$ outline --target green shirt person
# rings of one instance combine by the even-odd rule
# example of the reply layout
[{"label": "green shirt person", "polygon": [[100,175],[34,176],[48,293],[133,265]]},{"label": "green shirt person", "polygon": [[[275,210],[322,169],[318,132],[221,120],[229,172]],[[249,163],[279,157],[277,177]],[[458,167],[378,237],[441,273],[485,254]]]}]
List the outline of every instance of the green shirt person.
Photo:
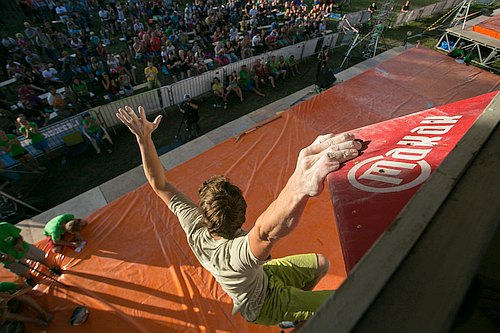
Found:
[{"label": "green shirt person", "polygon": [[82,115],[83,119],[82,121],[83,127],[85,131],[91,138],[95,140],[97,152],[99,154],[103,148],[110,154],[112,153],[112,142],[107,139],[104,139],[105,133],[101,126],[100,122],[93,116],[88,112],[84,112]]},{"label": "green shirt person", "polygon": [[24,238],[20,234],[22,230],[7,222],[0,222],[0,252],[10,256],[17,260],[21,259],[25,257],[29,249],[30,245],[22,239]]},{"label": "green shirt person", "polygon": [[3,293],[13,293],[19,290],[21,286],[15,283],[9,282],[0,282],[0,292]]},{"label": "green shirt person", "polygon": [[[32,323],[42,328],[47,328],[48,324],[52,321],[53,315],[43,309],[32,297],[27,294],[31,289],[31,287],[9,282],[0,282],[0,326],[2,326],[5,321],[16,321]],[[9,303],[11,300],[24,303],[36,311],[41,318],[38,318],[31,315],[10,312]]]},{"label": "green shirt person", "polygon": [[[52,252],[59,253],[65,245],[66,246],[77,248],[82,244],[80,232],[87,224],[86,220],[77,219],[71,214],[62,214],[51,219],[44,227],[44,235],[47,236],[48,245]],[[73,236],[65,237],[65,234],[69,234]],[[72,238],[66,241],[64,238]]]},{"label": "green shirt person", "polygon": [[82,81],[77,78],[75,78],[71,88],[79,97],[82,97],[89,96],[89,90],[87,84],[83,81]]},{"label": "green shirt person", "polygon": [[83,118],[82,123],[87,133],[91,134],[95,133],[100,130],[100,125],[96,118],[87,113],[84,116],[84,120]]},{"label": "green shirt person", "polygon": [[20,116],[16,120],[19,126],[19,132],[23,135],[30,140],[33,147],[45,153],[50,160],[52,157],[47,140],[46,140],[44,135],[40,132],[37,124],[33,122],[28,122],[24,116]]},{"label": "green shirt person", "polygon": [[257,94],[262,97],[266,96],[258,89],[254,86],[253,81],[252,73],[249,70],[246,65],[243,65],[239,73],[239,80],[243,88],[247,90],[251,91]]},{"label": "green shirt person", "polygon": [[36,159],[26,150],[22,146],[19,141],[17,137],[13,134],[7,134],[2,130],[0,130],[0,148],[9,154],[9,155],[18,160],[28,169],[32,171],[39,170],[43,170],[46,168],[40,167]]},{"label": "green shirt person", "polygon": [[21,125],[19,128],[20,133],[21,133],[28,139],[30,139],[32,144],[38,143],[44,140],[46,140],[45,139],[44,135],[39,132],[38,126],[36,123],[32,122],[25,122],[27,123]]},{"label": "green shirt person", "polygon": [[463,59],[465,56],[466,55],[465,50],[465,44],[466,43],[462,42],[457,46],[456,46],[453,50],[449,52],[449,56],[450,56],[456,59]]},{"label": "green shirt person", "polygon": [[9,155],[15,158],[17,156],[22,155],[26,153],[25,149],[23,148],[17,138],[14,134],[7,134],[3,131],[0,130],[0,148],[7,152]]},{"label": "green shirt person", "polygon": [[241,69],[243,70],[240,70],[239,75],[240,83],[245,87],[246,87],[250,84],[251,84],[251,72],[245,69]]},{"label": "green shirt person", "polygon": [[0,262],[2,262],[5,267],[14,273],[22,277],[28,277],[30,267],[26,260],[27,259],[39,262],[45,266],[50,268],[50,267],[46,259],[47,255],[44,251],[24,241],[23,237],[21,235],[21,229],[7,222],[0,222]]}]

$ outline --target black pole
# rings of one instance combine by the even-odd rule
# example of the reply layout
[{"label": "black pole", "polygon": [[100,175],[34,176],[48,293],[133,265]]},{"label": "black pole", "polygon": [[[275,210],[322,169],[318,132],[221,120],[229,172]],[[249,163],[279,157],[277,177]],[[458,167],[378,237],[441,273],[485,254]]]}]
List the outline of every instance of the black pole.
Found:
[{"label": "black pole", "polygon": [[46,274],[40,271],[21,261],[18,261],[16,262],[30,269],[47,278],[53,281],[58,283],[68,289],[71,287],[59,281],[53,277]]}]

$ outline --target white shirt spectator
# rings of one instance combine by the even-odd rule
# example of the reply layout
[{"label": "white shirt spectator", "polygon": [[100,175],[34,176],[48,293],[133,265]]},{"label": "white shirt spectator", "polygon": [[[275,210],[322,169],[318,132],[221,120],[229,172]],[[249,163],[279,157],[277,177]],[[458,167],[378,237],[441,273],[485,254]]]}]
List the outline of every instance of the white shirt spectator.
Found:
[{"label": "white shirt spectator", "polygon": [[34,44],[35,44],[36,31],[33,27],[29,26],[27,28],[26,26],[25,33],[26,37]]},{"label": "white shirt spectator", "polygon": [[58,71],[55,69],[51,67],[52,68],[47,68],[43,70],[42,75],[44,78],[50,81],[55,81],[60,82],[61,80],[57,77]]},{"label": "white shirt spectator", "polygon": [[104,22],[110,19],[110,15],[109,11],[103,8],[98,12],[98,15],[103,23]]},{"label": "white shirt spectator", "polygon": [[60,5],[55,7],[55,11],[56,13],[63,22],[65,22],[68,20],[68,16],[67,14],[68,12],[64,5],[60,4]]},{"label": "white shirt spectator", "polygon": [[176,54],[176,49],[174,45],[172,44],[168,45],[166,47],[167,54],[171,52],[175,54]]},{"label": "white shirt spectator", "polygon": [[251,28],[256,28],[258,25],[258,19],[255,17],[254,17],[249,20],[249,24]]},{"label": "white shirt spectator", "polygon": [[165,49],[161,51],[160,55],[163,63],[167,63],[166,62],[168,58],[168,53],[166,49]]},{"label": "white shirt spectator", "polygon": [[134,23],[134,27],[133,25],[134,32],[137,32],[142,29],[143,30],[144,30],[144,26],[143,23],[139,22]]},{"label": "white shirt spectator", "polygon": [[252,47],[261,46],[262,44],[262,40],[259,34],[256,34],[252,39]]},{"label": "white shirt spectator", "polygon": [[9,76],[9,77],[13,77],[17,79],[23,77],[24,73],[24,68],[20,63],[15,61],[12,61],[5,66],[6,70]]},{"label": "white shirt spectator", "polygon": [[49,106],[53,107],[55,99],[56,99],[56,95],[55,97],[52,93],[49,93],[47,97],[47,101],[49,105]]},{"label": "white shirt spectator", "polygon": [[191,50],[191,51],[193,54],[197,53],[200,47],[199,46],[197,42],[195,42],[192,47]]},{"label": "white shirt spectator", "polygon": [[107,60],[107,64],[108,66],[112,71],[116,71],[120,65],[120,63],[118,59],[114,56],[109,56]]},{"label": "white shirt spectator", "polygon": [[17,45],[17,41],[10,37],[4,37],[2,40],[2,45],[9,50],[10,53],[13,53],[19,51],[20,49]]},{"label": "white shirt spectator", "polygon": [[81,39],[77,38],[72,38],[69,43],[72,48],[77,49],[83,49],[84,45]]},{"label": "white shirt spectator", "polygon": [[253,18],[256,18],[259,12],[258,11],[254,6],[253,8],[251,8],[249,12],[249,16]]},{"label": "white shirt spectator", "polygon": [[232,27],[230,30],[230,41],[232,42],[236,41],[238,34],[238,29],[236,27]]},{"label": "white shirt spectator", "polygon": [[126,21],[124,12],[123,11],[121,7],[122,6],[117,6],[116,11],[117,9],[117,21],[122,22]]}]

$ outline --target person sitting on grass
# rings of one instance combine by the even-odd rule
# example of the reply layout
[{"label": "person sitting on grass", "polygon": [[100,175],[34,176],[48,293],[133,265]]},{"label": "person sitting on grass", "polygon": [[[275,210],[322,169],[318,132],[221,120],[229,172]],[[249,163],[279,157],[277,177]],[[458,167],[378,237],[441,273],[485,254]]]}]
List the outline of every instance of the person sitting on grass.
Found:
[{"label": "person sitting on grass", "polygon": [[105,132],[101,127],[100,123],[95,117],[91,116],[89,112],[85,112],[82,116],[83,118],[82,122],[84,130],[89,136],[95,140],[98,148],[97,150],[97,154],[100,154],[101,150],[104,149],[110,154],[112,154],[111,143],[104,139]]},{"label": "person sitting on grass", "polygon": [[74,215],[70,214],[64,214],[55,217],[46,224],[43,232],[46,237],[48,244],[50,250],[55,253],[60,253],[65,246],[71,247],[75,249],[82,245],[83,241],[79,232],[89,223],[82,219],[75,219]]},{"label": "person sitting on grass", "polygon": [[298,63],[294,56],[295,55],[290,55],[286,60],[287,65],[291,72],[294,77],[299,74],[300,74],[300,72],[298,68]]},{"label": "person sitting on grass", "polygon": [[261,59],[257,59],[255,64],[253,68],[255,73],[257,77],[256,83],[258,88],[259,87],[257,83],[257,82],[261,83],[266,84],[266,80],[269,81],[272,87],[275,88],[275,83],[274,76],[269,73],[266,67],[262,62]]},{"label": "person sitting on grass", "polygon": [[47,103],[52,107],[54,111],[62,114],[66,113],[67,106],[67,102],[61,94],[57,92],[56,88],[54,86],[50,86],[49,89],[49,93],[47,97]]},{"label": "person sitting on grass", "polygon": [[282,76],[283,81],[284,80],[286,76],[287,70],[283,68],[280,68],[280,64],[278,60],[277,61],[276,56],[272,55],[270,59],[269,59],[267,63],[267,67],[271,75],[275,76],[275,80],[276,82],[278,78],[281,74]]},{"label": "person sitting on grass", "polygon": [[[217,101],[218,100],[222,100],[223,105],[225,110],[227,107],[227,101],[226,96],[222,82],[220,81],[218,77],[215,77],[213,81],[212,88],[212,90]],[[218,103],[215,106],[220,107]]]},{"label": "person sitting on grass", "polygon": [[[8,282],[0,282],[0,326],[3,326],[6,321],[14,321],[34,324],[42,328],[47,328],[54,316],[42,308],[32,297],[27,294],[32,288],[28,285],[24,285]],[[29,306],[31,308],[36,311],[41,318],[37,318],[24,314],[16,313],[14,303],[16,301],[18,301]]]},{"label": "person sitting on grass", "polygon": [[230,93],[234,91],[240,99],[240,102],[243,102],[243,94],[241,89],[238,83],[238,76],[236,72],[237,71],[233,71],[229,77],[229,83],[227,87],[227,91],[226,98]]},{"label": "person sitting on grass", "polygon": [[103,98],[110,101],[113,100],[119,96],[119,91],[115,81],[109,74],[109,73],[106,72],[102,74],[101,80],[101,84],[104,89],[105,94],[104,94]]},{"label": "person sitting on grass", "polygon": [[239,73],[239,82],[244,89],[251,91],[262,97],[266,97],[265,96],[260,90],[256,88],[254,82],[254,78],[251,73],[248,69],[246,65],[243,65]]},{"label": "person sitting on grass", "polygon": [[26,281],[31,283],[32,278],[30,272],[30,266],[26,260],[35,261],[47,267],[53,275],[60,275],[61,271],[59,267],[50,265],[48,261],[48,254],[39,248],[24,241],[23,237],[21,235],[21,229],[7,222],[0,222],[0,261],[4,266],[6,268],[15,274],[26,279]]}]

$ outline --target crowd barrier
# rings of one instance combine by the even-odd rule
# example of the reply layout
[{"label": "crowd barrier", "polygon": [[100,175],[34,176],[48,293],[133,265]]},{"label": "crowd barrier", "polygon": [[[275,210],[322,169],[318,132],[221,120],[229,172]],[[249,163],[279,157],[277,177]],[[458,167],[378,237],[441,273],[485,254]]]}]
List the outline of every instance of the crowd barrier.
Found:
[{"label": "crowd barrier", "polygon": [[400,12],[396,17],[392,25],[394,27],[404,25],[410,22],[431,17],[437,14],[439,14],[460,4],[464,0],[445,0],[439,2],[422,7],[410,10],[407,12]]},{"label": "crowd barrier", "polygon": [[232,71],[239,72],[242,66],[247,65],[251,70],[257,59],[262,59],[266,60],[273,56],[279,57],[280,56],[288,57],[292,55],[299,61],[317,53],[323,45],[330,47],[334,47],[339,34],[331,34],[261,54],[240,60],[190,78],[185,79],[144,93],[138,94],[98,107],[94,111],[103,121],[106,127],[112,127],[119,124],[119,120],[115,117],[116,109],[126,104],[135,107],[140,105],[144,106],[148,114],[155,113],[173,106],[178,105],[183,101],[185,93],[195,97],[211,92],[212,83],[214,78],[217,77],[222,81],[227,83],[227,79]]},{"label": "crowd barrier", "polygon": [[[312,39],[289,46],[248,58],[239,61],[166,86],[118,100],[89,110],[108,128],[113,127],[120,123],[115,115],[118,107],[129,105],[133,107],[144,106],[148,114],[156,113],[178,104],[183,100],[185,94],[189,94],[193,97],[199,96],[211,91],[211,87],[214,77],[225,79],[234,69],[238,72],[245,63],[250,69],[258,58],[266,59],[274,55],[287,57],[293,54],[298,61],[316,54],[324,46],[331,48],[350,44],[354,36],[354,31],[345,31],[347,32],[334,33]],[[64,146],[63,138],[73,132],[81,130],[81,114],[64,119],[41,129],[47,140],[51,149],[57,149]],[[416,20],[432,16],[447,10],[459,4],[463,0],[446,0],[402,13],[398,13],[392,25],[396,26],[403,25]],[[358,26],[368,22],[370,15],[368,11],[364,10],[346,14],[345,17],[351,25]],[[36,157],[43,153],[34,148],[23,136],[19,136],[20,144]],[[7,168],[15,165],[19,162],[0,150],[0,160]]]}]

